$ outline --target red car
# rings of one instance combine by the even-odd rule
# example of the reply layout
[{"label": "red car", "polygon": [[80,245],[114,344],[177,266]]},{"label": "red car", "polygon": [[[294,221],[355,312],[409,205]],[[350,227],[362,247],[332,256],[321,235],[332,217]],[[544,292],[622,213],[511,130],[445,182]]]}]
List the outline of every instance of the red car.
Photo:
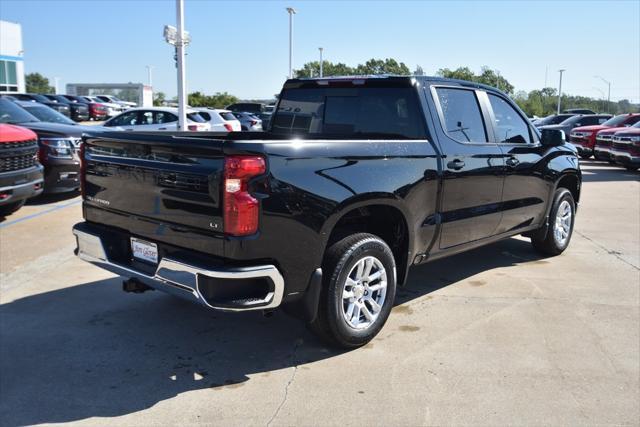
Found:
[{"label": "red car", "polygon": [[0,124],[0,217],[4,217],[18,210],[25,203],[27,199],[39,195],[43,190],[43,168],[37,161],[38,145],[38,137],[33,131],[17,126],[6,124]]},{"label": "red car", "polygon": [[630,170],[637,170],[640,166],[640,122],[630,128],[616,132],[612,139],[612,145],[610,155],[612,160]]},{"label": "red car", "polygon": [[[576,127],[572,130],[570,136],[570,142],[576,147],[581,158],[587,159],[594,155],[594,148],[596,144],[597,135],[600,135],[600,131],[609,130],[616,132],[627,128],[640,121],[640,114],[624,114],[613,117],[600,125]],[[609,160],[608,156],[605,158],[599,158],[599,160]]]}]

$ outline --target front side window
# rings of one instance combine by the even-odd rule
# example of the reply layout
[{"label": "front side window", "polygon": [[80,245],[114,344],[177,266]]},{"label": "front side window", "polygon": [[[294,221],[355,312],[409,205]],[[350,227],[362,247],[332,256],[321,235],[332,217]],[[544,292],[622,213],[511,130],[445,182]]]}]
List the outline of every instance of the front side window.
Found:
[{"label": "front side window", "polygon": [[437,88],[436,91],[442,112],[444,129],[448,136],[460,142],[487,142],[487,138],[486,131],[479,104],[474,91],[464,89],[442,88]]},{"label": "front side window", "polygon": [[489,100],[495,116],[495,129],[498,131],[496,136],[499,143],[531,143],[529,127],[525,121],[511,105],[505,99],[489,93]]},{"label": "front side window", "polygon": [[116,117],[104,124],[104,126],[112,127],[115,126],[134,126],[139,124],[138,119],[138,114],[137,110],[132,112],[124,113],[121,115]]}]

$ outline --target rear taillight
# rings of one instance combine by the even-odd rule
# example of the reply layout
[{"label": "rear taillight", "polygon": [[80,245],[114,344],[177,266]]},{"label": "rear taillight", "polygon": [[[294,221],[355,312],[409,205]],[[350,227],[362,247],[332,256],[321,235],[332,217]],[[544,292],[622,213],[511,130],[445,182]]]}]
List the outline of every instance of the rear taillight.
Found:
[{"label": "rear taillight", "polygon": [[251,126],[255,126],[258,122],[256,120],[252,120],[251,122]]},{"label": "rear taillight", "polygon": [[85,143],[81,141],[79,148],[80,170],[80,189],[83,200],[85,196],[86,178],[86,171],[85,148]]},{"label": "rear taillight", "polygon": [[188,125],[187,127],[189,131],[198,131],[198,126],[194,124],[195,125]]},{"label": "rear taillight", "polygon": [[228,132],[233,132],[233,128],[231,124],[225,123],[224,126]]},{"label": "rear taillight", "polygon": [[224,233],[235,236],[245,236],[257,233],[259,218],[259,202],[248,192],[248,184],[250,179],[265,173],[266,167],[264,158],[256,156],[233,156],[225,158],[224,177]]}]

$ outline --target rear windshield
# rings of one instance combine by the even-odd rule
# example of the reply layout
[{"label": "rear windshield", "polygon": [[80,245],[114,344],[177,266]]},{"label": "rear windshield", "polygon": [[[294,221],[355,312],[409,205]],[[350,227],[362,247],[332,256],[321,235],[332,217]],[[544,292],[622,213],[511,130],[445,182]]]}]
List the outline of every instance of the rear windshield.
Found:
[{"label": "rear windshield", "polygon": [[282,92],[280,101],[272,119],[271,129],[273,133],[304,136],[359,136],[373,138],[421,139],[426,137],[415,90],[411,88],[313,88],[287,89]]},{"label": "rear windshield", "polygon": [[207,121],[198,113],[190,113],[186,115],[188,119],[194,122],[196,122],[203,123]]},{"label": "rear windshield", "polygon": [[226,121],[233,120],[237,120],[235,116],[230,112],[219,112],[220,116]]},{"label": "rear windshield", "polygon": [[566,120],[576,115],[574,114],[562,114],[558,115],[552,115],[548,116],[536,123],[538,126],[541,125],[552,125],[561,123]]}]

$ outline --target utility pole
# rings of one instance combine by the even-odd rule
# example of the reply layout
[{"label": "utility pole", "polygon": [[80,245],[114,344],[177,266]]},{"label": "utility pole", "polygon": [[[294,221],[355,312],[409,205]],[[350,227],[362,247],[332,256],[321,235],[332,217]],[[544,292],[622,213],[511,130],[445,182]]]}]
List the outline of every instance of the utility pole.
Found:
[{"label": "utility pole", "polygon": [[59,77],[54,77],[54,88],[55,94],[59,94]]},{"label": "utility pole", "polygon": [[296,14],[296,13],[295,9],[288,7],[286,9],[289,15],[289,79],[293,78],[292,63],[292,47],[293,27],[293,15]]},{"label": "utility pole", "polygon": [[319,47],[320,59],[320,78],[324,77],[323,76],[323,47]]},{"label": "utility pole", "polygon": [[148,76],[148,86],[152,87],[152,70],[154,67],[150,65],[146,65]]},{"label": "utility pole", "polygon": [[186,96],[185,80],[184,35],[184,0],[176,0],[177,27],[176,52],[177,56],[178,78],[178,116],[179,120],[178,129],[180,131],[184,131],[187,129],[186,124],[186,105],[187,101]]},{"label": "utility pole", "polygon": [[567,70],[564,69],[560,69],[559,72],[559,80],[558,99],[557,110],[557,114],[560,114],[561,105],[562,87],[562,80],[563,72]]},{"label": "utility pole", "polygon": [[607,114],[609,112],[610,100],[610,96],[611,82],[610,82],[602,77],[600,76],[594,76],[594,77],[599,79],[608,85],[607,107],[606,110]]}]

